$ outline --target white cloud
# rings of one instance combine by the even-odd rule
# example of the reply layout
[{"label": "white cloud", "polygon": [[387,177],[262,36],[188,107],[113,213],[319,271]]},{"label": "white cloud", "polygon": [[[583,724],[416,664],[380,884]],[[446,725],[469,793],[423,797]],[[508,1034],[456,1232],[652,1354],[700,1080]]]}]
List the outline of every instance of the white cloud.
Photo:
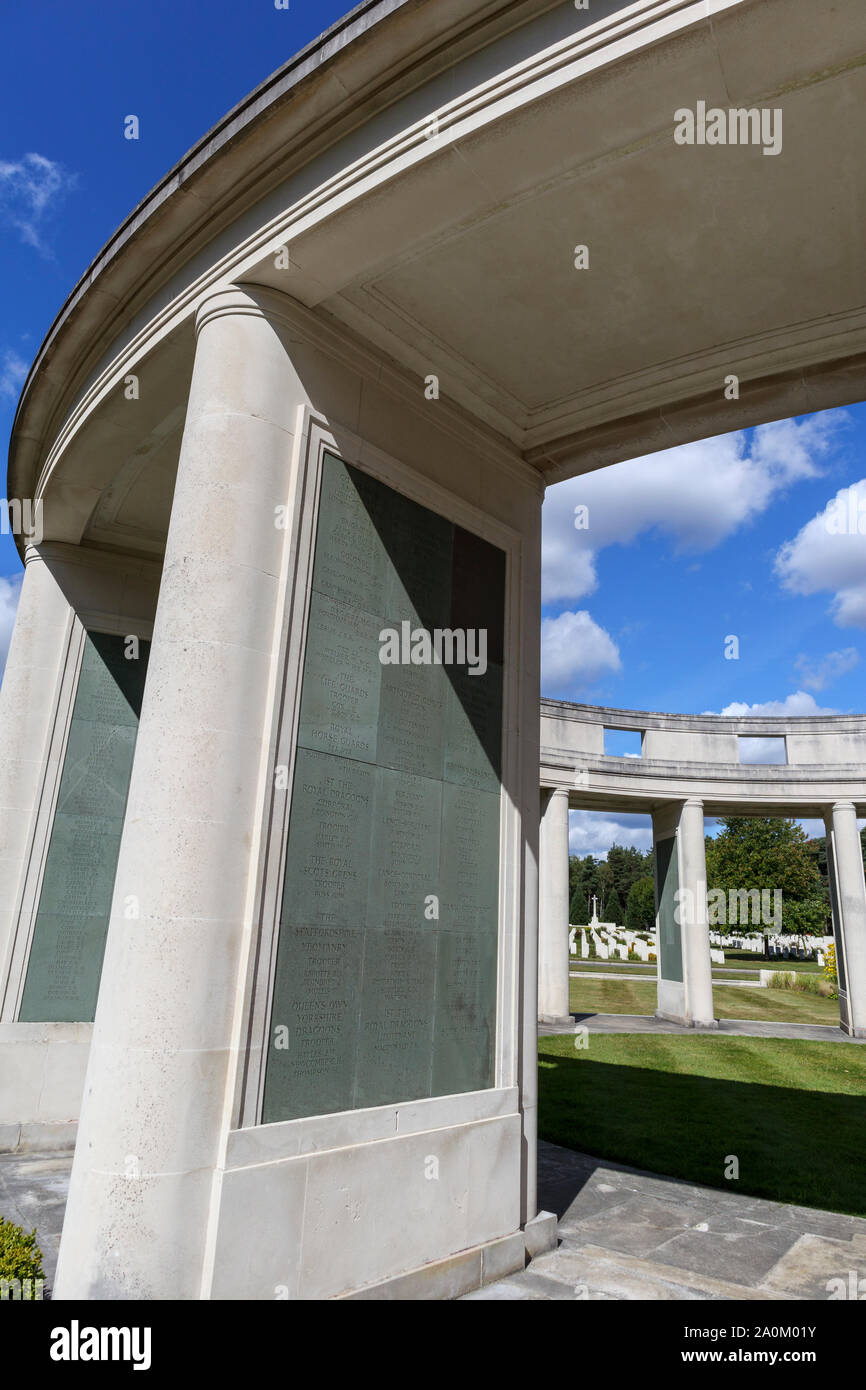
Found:
[{"label": "white cloud", "polygon": [[571,854],[583,856],[591,853],[597,858],[605,859],[612,844],[616,843],[622,846],[634,846],[644,852],[652,847],[652,826],[650,816],[635,813],[611,814],[599,812],[577,810],[569,812],[569,850]]},{"label": "white cloud", "polygon": [[[720,711],[704,710],[704,714],[717,714],[739,718],[795,717],[839,714],[839,709],[818,706],[813,694],[803,691],[798,691],[788,695],[784,700],[772,700],[750,704],[745,702],[732,702]],[[780,764],[785,762],[784,738],[768,738],[746,736],[747,742],[740,742],[739,747],[740,762],[747,765],[766,764]]]},{"label": "white cloud", "polygon": [[[574,478],[548,489],[543,512],[543,602],[573,600],[592,593],[597,585],[596,554],[607,546],[632,542],[642,532],[656,530],[672,537],[678,554],[710,550],[740,527],[753,521],[780,493],[797,481],[822,475],[820,463],[846,416],[839,410],[806,417],[799,425],[790,419],[761,426],[750,437],[743,431],[665,450]],[[575,529],[575,507],[588,507],[588,528]]]},{"label": "white cloud", "polygon": [[822,658],[810,659],[804,653],[798,656],[794,665],[803,684],[812,690],[822,690],[837,679],[851,670],[859,663],[860,657],[858,651],[852,647],[827,652]]},{"label": "white cloud", "polygon": [[812,694],[804,691],[798,691],[788,695],[784,700],[772,700],[750,704],[743,702],[732,702],[720,711],[704,710],[704,714],[719,714],[726,716],[742,718],[753,717],[794,717],[801,716],[834,715],[840,713],[838,709],[819,706]]},{"label": "white cloud", "polygon": [[785,742],[784,737],[747,737],[739,739],[739,761],[741,765],[783,765],[787,763]]},{"label": "white cloud", "polygon": [[783,587],[793,594],[808,595],[824,591],[834,593],[830,608],[836,626],[866,628],[866,479],[862,479],[848,487],[840,489],[823,510],[810,520],[795,537],[780,548],[775,563],[775,571]]},{"label": "white cloud", "polygon": [[6,350],[0,356],[0,398],[16,398],[19,392],[27,373],[27,363],[12,350]]},{"label": "white cloud", "polygon": [[543,619],[541,626],[541,660],[542,688],[545,694],[553,697],[564,698],[591,687],[603,677],[620,671],[621,663],[618,647],[605,629],[597,625],[586,610],[575,612],[565,611],[555,618]]},{"label": "white cloud", "polygon": [[19,599],[23,573],[5,577],[0,577],[0,677],[5,666]]},{"label": "white cloud", "polygon": [[18,231],[22,241],[44,254],[50,254],[44,239],[43,227],[47,216],[64,194],[75,186],[76,176],[68,172],[61,164],[37,153],[27,153],[16,161],[0,161],[0,210],[4,220]]}]

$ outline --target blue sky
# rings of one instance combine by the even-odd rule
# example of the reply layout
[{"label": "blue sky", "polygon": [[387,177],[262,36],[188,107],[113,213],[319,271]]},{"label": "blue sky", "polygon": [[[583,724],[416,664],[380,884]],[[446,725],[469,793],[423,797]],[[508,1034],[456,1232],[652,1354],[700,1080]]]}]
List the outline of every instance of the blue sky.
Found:
[{"label": "blue sky", "polygon": [[[808,714],[822,710],[862,711],[863,658],[866,653],[866,405],[858,405],[718,437],[612,467],[549,489],[544,509],[545,597],[543,612],[544,694],[654,711]],[[847,523],[852,502],[863,511],[863,534],[836,534],[837,514]]]},{"label": "blue sky", "polygon": [[[30,362],[69,292],[114,231],[152,187],[234,104],[353,6],[342,0],[289,0],[289,9],[277,9],[272,0],[151,0],[144,4],[108,4],[103,0],[43,0],[38,4],[4,5],[0,25],[2,64],[0,87],[0,434],[7,443],[18,395]],[[0,665],[5,660],[22,568],[10,536],[0,534]],[[123,138],[123,119],[133,113],[140,119],[139,141]]]},{"label": "blue sky", "polygon": [[[631,461],[550,488],[544,507],[543,693],[553,697],[659,711],[769,715],[862,712],[866,649],[866,405],[861,404],[726,435]],[[571,812],[571,852],[603,855],[613,841],[649,848],[652,836],[648,817]],[[808,834],[823,834],[822,824],[803,822]]]},{"label": "blue sky", "polygon": [[[545,506],[544,694],[563,698],[664,711],[811,712],[861,710],[866,638],[866,535],[833,535],[823,519],[829,503],[846,488],[866,514],[866,404],[701,442],[570,481],[550,490]],[[291,0],[286,11],[265,0],[150,0],[146,6],[48,2],[8,8],[2,19],[3,77],[0,100],[0,429],[7,440],[23,375],[65,297],[110,235],[154,184],[230,107],[350,7],[338,0]],[[647,827],[626,816],[613,827],[573,816],[573,850],[603,849],[613,836],[644,845]],[[11,538],[0,534],[0,661],[5,658],[21,568]],[[139,116],[140,140],[123,139],[124,117]],[[588,507],[588,528],[574,528],[576,506]],[[726,638],[738,638],[739,659],[725,659]]]}]

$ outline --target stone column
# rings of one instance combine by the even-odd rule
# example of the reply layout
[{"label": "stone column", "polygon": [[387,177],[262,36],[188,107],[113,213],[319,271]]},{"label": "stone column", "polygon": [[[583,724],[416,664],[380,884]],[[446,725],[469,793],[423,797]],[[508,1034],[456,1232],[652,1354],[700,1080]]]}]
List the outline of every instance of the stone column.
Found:
[{"label": "stone column", "polygon": [[830,872],[834,876],[832,898],[840,993],[840,1021],[843,1031],[853,1037],[866,1037],[866,889],[855,804],[850,801],[835,802],[825,817],[830,855]]},{"label": "stone column", "polygon": [[537,1215],[538,1005],[539,833],[538,771],[540,762],[540,722],[536,714],[540,686],[541,554],[541,522],[543,490],[540,486],[532,501],[533,521],[531,538],[525,540],[521,590],[521,630],[523,637],[520,662],[521,686],[518,726],[513,730],[520,749],[522,772],[521,803],[523,923],[520,966],[522,981],[519,1027],[518,1077],[523,1125],[521,1164],[521,1223],[533,1222]]},{"label": "stone column", "polygon": [[298,406],[306,397],[283,343],[252,295],[232,287],[207,298],[198,311],[196,354],[116,882],[108,940],[56,1282],[55,1298],[194,1299],[201,1296],[214,1175],[229,1117],[228,1083],[250,921],[250,875],[255,873],[258,811],[265,769],[263,752],[285,531],[275,526],[275,510],[287,504]]},{"label": "stone column", "polygon": [[683,803],[669,803],[653,810],[653,824],[659,956],[657,1016],[697,1028],[717,1027],[713,1014],[712,975],[707,908],[703,802],[691,797]]},{"label": "stone column", "polygon": [[690,797],[684,804],[680,816],[679,838],[680,844],[680,879],[681,901],[688,909],[682,913],[684,967],[687,1020],[691,1026],[702,1028],[718,1027],[714,1018],[712,984],[712,966],[709,936],[703,802]]},{"label": "stone column", "polygon": [[35,546],[26,547],[25,570],[14,629],[0,691],[0,1007],[6,987],[18,901],[48,755],[66,649],[72,622],[70,605],[45,559]]},{"label": "stone column", "polygon": [[539,856],[539,974],[538,1013],[540,1021],[570,1026],[568,920],[569,892],[568,811],[568,791],[564,787],[542,792],[542,809]]}]

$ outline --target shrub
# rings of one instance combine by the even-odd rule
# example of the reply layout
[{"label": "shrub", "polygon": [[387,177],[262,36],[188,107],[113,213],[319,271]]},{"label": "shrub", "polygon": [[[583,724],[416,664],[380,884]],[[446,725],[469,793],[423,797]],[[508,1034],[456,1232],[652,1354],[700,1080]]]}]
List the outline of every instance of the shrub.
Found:
[{"label": "shrub", "polygon": [[833,997],[833,987],[828,981],[815,974],[792,972],[777,970],[771,972],[767,987],[771,989],[807,993],[824,997]]},{"label": "shrub", "polygon": [[838,975],[835,948],[835,944],[831,943],[827,949],[823,971],[824,980],[829,984],[832,997],[835,997],[838,991]]},{"label": "shrub", "polygon": [[[9,1285],[15,1281],[16,1292],[10,1293],[13,1298],[39,1298],[41,1294],[41,1283],[45,1278],[42,1263],[42,1253],[37,1244],[35,1228],[29,1235],[20,1227],[0,1216],[0,1297],[9,1297]],[[34,1281],[41,1281],[38,1290],[34,1287]],[[24,1281],[31,1281],[28,1286]]]},{"label": "shrub", "polygon": [[782,910],[783,932],[795,935],[823,935],[826,930],[829,913],[828,906],[819,898],[800,901],[784,900]]}]

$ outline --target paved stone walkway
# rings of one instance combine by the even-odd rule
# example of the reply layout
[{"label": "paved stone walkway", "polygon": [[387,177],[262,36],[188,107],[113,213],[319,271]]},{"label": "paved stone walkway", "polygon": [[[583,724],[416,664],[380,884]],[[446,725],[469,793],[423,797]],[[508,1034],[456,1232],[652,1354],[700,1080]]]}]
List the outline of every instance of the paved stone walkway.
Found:
[{"label": "paved stone walkway", "polygon": [[[539,1206],[558,1213],[561,1243],[556,1251],[537,1257],[527,1269],[466,1297],[485,1300],[664,1299],[827,1299],[829,1278],[866,1277],[866,1220],[780,1204],[667,1179],[541,1142],[539,1146]],[[38,1233],[49,1291],[53,1283],[72,1155],[0,1155],[0,1214]]]},{"label": "paved stone walkway", "polygon": [[828,1300],[828,1280],[842,1278],[847,1288],[850,1270],[866,1274],[866,1220],[747,1197],[732,1191],[719,1191],[653,1175],[541,1142],[539,1146],[539,1205],[559,1215],[559,1248],[535,1258],[527,1269],[464,1297],[468,1300],[530,1301],[548,1300]]},{"label": "paved stone walkway", "polygon": [[72,1162],[72,1154],[0,1154],[0,1215],[20,1225],[28,1232],[36,1227],[38,1244],[42,1251],[47,1289],[51,1287],[54,1278]]},{"label": "paved stone walkway", "polygon": [[[715,1036],[722,1034],[737,1036],[770,1037],[863,1044],[866,1039],[853,1039],[844,1034],[838,1026],[747,1020],[720,1019],[717,1030],[698,1030],[651,1016],[641,1016],[622,1014],[576,1013],[572,1015],[574,1024],[586,1027],[590,1033],[609,1034],[647,1033],[676,1034],[687,1036]],[[560,1024],[538,1024],[539,1034],[548,1035],[562,1034],[565,1030]]]}]

